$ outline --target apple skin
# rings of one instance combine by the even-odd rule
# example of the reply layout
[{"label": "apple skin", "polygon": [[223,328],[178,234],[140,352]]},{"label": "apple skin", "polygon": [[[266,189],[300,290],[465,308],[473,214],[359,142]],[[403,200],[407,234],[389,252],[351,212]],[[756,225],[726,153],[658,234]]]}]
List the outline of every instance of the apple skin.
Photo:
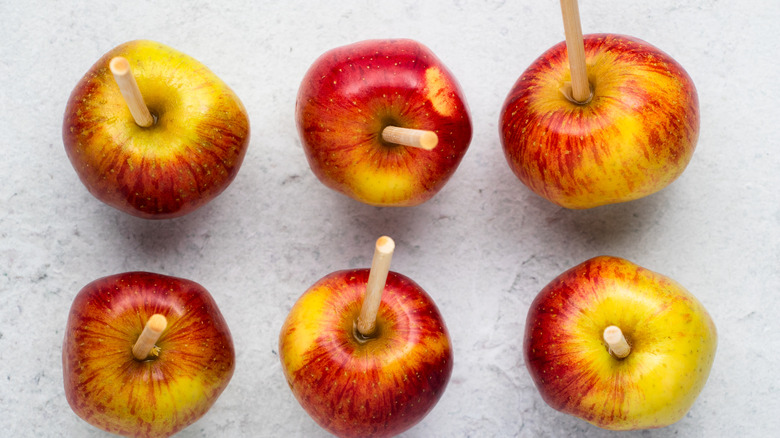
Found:
[{"label": "apple skin", "polygon": [[[470,116],[462,91],[452,74],[428,48],[416,41],[400,39],[396,40],[368,40],[330,50],[318,58],[306,73],[299,90],[296,103],[296,121],[306,157],[314,174],[328,187],[367,204],[379,206],[414,206],[429,200],[442,188],[456,170],[470,144],[472,133]],[[437,132],[439,142],[435,150],[429,151],[386,143],[381,137],[382,130],[389,125]]]},{"label": "apple skin", "polygon": [[453,355],[448,331],[435,304],[423,289],[406,276],[390,271],[377,317],[377,331],[375,337],[359,341],[354,324],[359,314],[369,275],[369,269],[335,271],[321,279],[302,295],[290,312],[280,332],[279,351],[285,377],[293,393],[301,405],[321,427],[340,437],[389,437],[403,432],[419,422],[434,407],[446,388],[453,366]]},{"label": "apple skin", "polygon": [[[587,261],[563,273],[544,288],[531,304],[527,317],[524,341],[525,363],[543,399],[553,408],[583,419],[601,428],[616,430],[656,428],[669,425],[681,419],[691,407],[706,382],[714,359],[717,343],[716,328],[707,311],[697,299],[672,279],[645,269],[621,258],[601,256]],[[601,334],[610,324],[620,327],[631,347],[631,353],[625,359],[617,359],[610,354]]]},{"label": "apple skin", "polygon": [[500,136],[508,163],[519,179],[534,192],[556,204],[571,209],[583,209],[637,199],[654,193],[670,184],[684,171],[694,153],[699,131],[699,110],[697,92],[691,79],[683,68],[667,54],[645,42],[628,36],[605,34],[584,35],[585,54],[589,81],[593,90],[592,100],[585,104],[576,104],[565,97],[560,88],[571,79],[565,42],[561,42],[540,56],[520,77],[509,94],[501,111]]},{"label": "apple skin", "polygon": [[[249,121],[245,108],[234,92],[211,71],[195,59],[164,45],[151,41],[138,40],[125,43],[111,50],[96,62],[74,88],[66,107],[62,130],[65,150],[80,179],[91,193],[101,201],[131,215],[151,219],[164,219],[182,216],[204,205],[223,191],[235,179],[248,147],[250,132]],[[114,56],[127,57],[146,104],[157,120],[151,127],[143,128],[136,124],[108,66]]]},{"label": "apple skin", "polygon": [[[229,383],[235,369],[235,353],[229,329],[214,300],[202,286],[189,280],[146,272],[128,272],[95,280],[83,288],[74,299],[68,319],[62,353],[65,394],[69,404],[77,415],[94,426],[112,433],[135,437],[168,437],[196,421],[206,413]],[[155,312],[165,315],[169,325],[156,344],[161,349],[158,357],[144,361],[135,360],[131,350],[147,321]]]}]

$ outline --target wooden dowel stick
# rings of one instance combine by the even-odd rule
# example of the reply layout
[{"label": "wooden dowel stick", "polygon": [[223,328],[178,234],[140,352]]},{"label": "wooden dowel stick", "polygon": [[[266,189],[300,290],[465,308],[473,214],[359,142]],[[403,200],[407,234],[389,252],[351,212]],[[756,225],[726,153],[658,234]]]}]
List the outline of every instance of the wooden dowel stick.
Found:
[{"label": "wooden dowel stick", "polygon": [[146,360],[154,348],[156,343],[167,326],[167,319],[162,314],[155,314],[150,317],[138,339],[134,345],[132,351],[135,358],[139,360]]},{"label": "wooden dowel stick", "polygon": [[109,67],[134,119],[137,124],[142,127],[148,127],[154,124],[154,119],[144,101],[130,67],[128,60],[123,57],[113,57],[109,63]]},{"label": "wooden dowel stick", "polygon": [[631,348],[624,336],[620,328],[616,326],[608,326],[603,333],[603,338],[607,345],[611,354],[617,358],[621,359],[626,357],[630,354]]},{"label": "wooden dowel stick", "polygon": [[432,131],[404,128],[393,126],[388,126],[383,129],[381,136],[385,142],[420,148],[427,150],[432,150],[438,145],[438,137],[436,133]]},{"label": "wooden dowel stick", "polygon": [[394,242],[390,237],[382,236],[377,240],[366,288],[366,293],[357,322],[357,329],[360,334],[367,337],[372,335],[375,329],[376,318],[381,301],[383,291],[387,278],[391,261],[395,246]]},{"label": "wooden dowel stick", "polygon": [[582,103],[586,102],[590,99],[591,93],[590,86],[588,80],[586,67],[583,36],[580,19],[577,0],[560,0],[562,15],[563,19],[566,43],[571,74],[572,99],[577,102]]}]

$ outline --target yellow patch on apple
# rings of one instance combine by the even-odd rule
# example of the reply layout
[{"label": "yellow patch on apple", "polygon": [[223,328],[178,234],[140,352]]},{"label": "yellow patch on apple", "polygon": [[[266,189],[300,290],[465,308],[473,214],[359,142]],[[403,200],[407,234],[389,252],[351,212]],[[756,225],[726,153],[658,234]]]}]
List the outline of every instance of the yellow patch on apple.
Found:
[{"label": "yellow patch on apple", "polygon": [[351,181],[349,184],[355,194],[366,202],[373,205],[390,205],[408,198],[410,193],[414,193],[415,179],[413,174],[398,171],[392,172],[378,172],[376,166],[361,164],[353,168],[353,172],[350,176]]},{"label": "yellow patch on apple", "polygon": [[176,385],[167,385],[167,397],[158,397],[155,414],[163,418],[175,418],[176,414],[180,410],[182,406],[195,406],[203,403],[203,394],[207,393],[209,385],[205,384],[201,376],[186,376],[182,373],[177,375]]},{"label": "yellow patch on apple", "polygon": [[431,103],[435,111],[444,116],[448,117],[455,113],[457,106],[455,98],[452,92],[453,87],[449,82],[446,77],[438,67],[429,67],[425,72],[426,94],[427,98]]},{"label": "yellow patch on apple", "polygon": [[286,360],[286,366],[291,370],[297,370],[302,367],[305,352],[309,351],[315,343],[318,335],[323,330],[320,323],[323,319],[324,310],[329,308],[326,303],[329,297],[329,292],[326,286],[320,286],[301,297],[290,313],[290,326],[297,328],[289,334],[287,346],[289,351],[282,355]]}]

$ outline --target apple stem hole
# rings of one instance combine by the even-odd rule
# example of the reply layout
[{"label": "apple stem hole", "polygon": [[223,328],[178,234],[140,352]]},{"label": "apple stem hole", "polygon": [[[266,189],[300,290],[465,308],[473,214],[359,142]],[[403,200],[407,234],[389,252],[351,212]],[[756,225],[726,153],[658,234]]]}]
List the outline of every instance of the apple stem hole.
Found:
[{"label": "apple stem hole", "polygon": [[128,60],[123,57],[119,56],[111,59],[109,66],[119,89],[136,123],[142,127],[150,127],[155,123],[155,119],[150,112],[144,101],[137,83],[133,74]]},{"label": "apple stem hole", "polygon": [[438,145],[438,136],[434,131],[405,128],[394,126],[387,126],[382,131],[381,135],[383,140],[389,143],[412,147],[420,148],[426,150],[432,150]]},{"label": "apple stem hole", "polygon": [[610,354],[619,359],[623,359],[629,355],[631,351],[631,348],[626,339],[622,331],[619,327],[613,325],[606,328],[603,333],[603,338],[608,347]]},{"label": "apple stem hole", "polygon": [[576,100],[573,95],[572,83],[567,80],[559,90],[564,97],[568,100],[574,104],[579,105],[586,105],[591,102],[594,95],[592,85],[591,87],[589,83],[589,94],[586,100],[582,101]]},{"label": "apple stem hole", "polygon": [[576,103],[583,104],[590,100],[591,96],[591,90],[587,75],[586,62],[584,47],[584,42],[578,5],[578,0],[560,0],[568,56],[571,74],[571,99]]},{"label": "apple stem hole", "polygon": [[380,326],[375,324],[374,329],[371,334],[364,334],[359,331],[357,320],[353,324],[353,336],[355,340],[356,340],[358,344],[364,344],[370,341],[370,340],[381,336],[380,331]]},{"label": "apple stem hole", "polygon": [[153,314],[146,323],[142,332],[133,347],[132,351],[133,355],[136,359],[141,361],[145,360],[151,355],[155,356],[159,354],[159,348],[155,345],[162,333],[167,328],[167,319],[162,314]]},{"label": "apple stem hole", "polygon": [[386,283],[390,265],[395,247],[395,242],[389,237],[383,236],[376,240],[375,248],[366,288],[366,292],[357,321],[357,332],[365,338],[372,337],[376,328],[376,318],[382,297],[382,293]]}]

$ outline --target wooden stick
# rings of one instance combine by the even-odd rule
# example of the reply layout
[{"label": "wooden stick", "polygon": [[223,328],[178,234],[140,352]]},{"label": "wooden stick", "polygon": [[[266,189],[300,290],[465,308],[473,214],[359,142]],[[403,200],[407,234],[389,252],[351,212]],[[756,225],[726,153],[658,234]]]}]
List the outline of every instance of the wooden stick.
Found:
[{"label": "wooden stick", "polygon": [[625,358],[630,354],[631,348],[619,327],[613,325],[606,328],[603,333],[603,338],[609,348],[609,352],[614,356],[619,359]]},{"label": "wooden stick", "polygon": [[377,313],[381,302],[382,294],[387,278],[391,261],[395,246],[394,242],[390,237],[382,236],[376,242],[375,249],[366,288],[366,293],[357,322],[357,328],[359,333],[364,336],[369,337],[374,333]]},{"label": "wooden stick", "polygon": [[148,127],[154,124],[154,119],[147,107],[144,101],[130,67],[128,60],[123,57],[113,57],[109,63],[109,67],[134,119],[137,124],[142,127]]},{"label": "wooden stick", "polygon": [[577,0],[560,0],[565,33],[566,43],[571,74],[571,96],[576,103],[585,103],[590,99],[591,95],[590,85],[588,81],[585,58],[584,43]]},{"label": "wooden stick", "polygon": [[167,326],[167,319],[162,314],[154,314],[148,320],[141,334],[132,349],[133,355],[137,360],[146,360],[155,348],[155,344]]},{"label": "wooden stick", "polygon": [[436,133],[432,131],[404,128],[393,126],[388,126],[383,129],[381,136],[388,143],[398,144],[406,146],[421,148],[429,151],[434,149],[438,143],[438,137]]}]

